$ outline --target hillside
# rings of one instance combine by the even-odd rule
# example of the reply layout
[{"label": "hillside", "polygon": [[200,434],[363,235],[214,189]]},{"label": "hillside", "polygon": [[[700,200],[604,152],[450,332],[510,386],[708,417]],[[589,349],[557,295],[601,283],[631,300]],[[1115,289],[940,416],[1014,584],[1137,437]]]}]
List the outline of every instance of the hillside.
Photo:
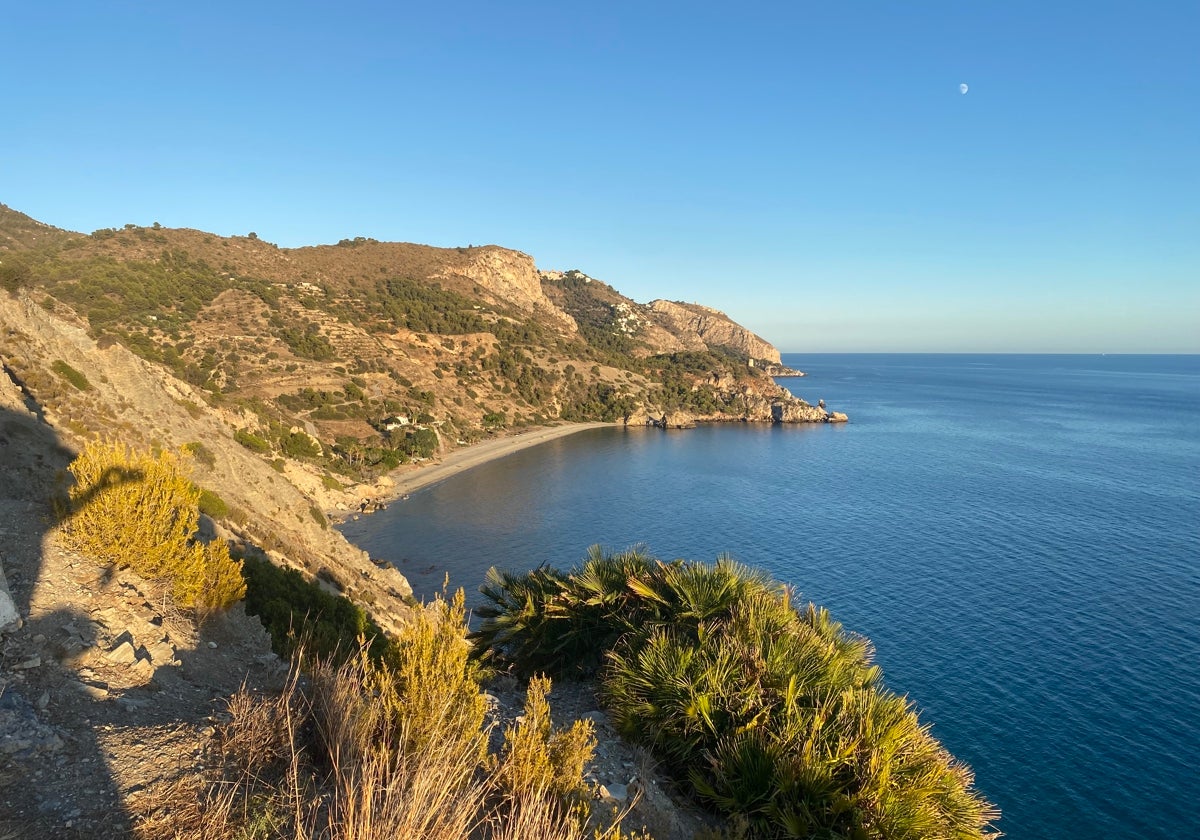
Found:
[{"label": "hillside", "polygon": [[580,271],[539,271],[530,255],[493,246],[448,249],[359,238],[325,246],[282,249],[255,236],[222,237],[195,230],[127,225],[86,235],[62,230],[0,205],[0,346],[5,372],[70,448],[94,436],[111,436],[139,446],[191,447],[197,482],[221,499],[216,525],[238,541],[270,553],[277,562],[331,578],[339,588],[383,608],[409,592],[394,571],[380,571],[329,527],[325,512],[353,510],[363,499],[387,496],[390,469],[443,456],[454,448],[530,426],[584,420],[685,427],[699,421],[822,422],[844,418],[794,398],[767,375],[780,372],[778,350],[714,309],[660,300],[644,306]]},{"label": "hillside", "polygon": [[[766,375],[778,371],[778,351],[720,313],[691,304],[639,304],[580,271],[540,272],[529,255],[494,246],[449,249],[357,239],[336,244],[283,250],[253,235],[225,238],[194,230],[128,226],[85,235],[55,228],[0,204],[0,506],[7,519],[0,586],[0,749],[10,760],[0,775],[0,834],[7,836],[126,836],[138,820],[156,818],[153,794],[193,778],[189,765],[162,757],[206,754],[218,711],[240,683],[252,691],[278,691],[277,645],[241,606],[200,626],[166,602],[161,586],[125,570],[104,570],[63,542],[52,504],[70,459],[90,440],[118,440],[141,450],[186,450],[189,476],[202,492],[202,538],[225,536],[240,555],[269,561],[364,609],[383,630],[395,634],[411,621],[411,589],[394,567],[377,565],[333,530],[329,517],[390,494],[395,467],[440,459],[454,449],[537,426],[584,421],[686,426],[698,421],[826,422],[842,418],[793,398]],[[656,790],[650,774],[639,811],[665,837],[690,835],[694,820]],[[614,786],[639,758],[614,737],[601,745],[596,778]],[[583,714],[596,703],[583,687],[566,709]],[[501,703],[515,716],[520,703],[501,691]],[[101,761],[109,768],[99,778],[88,768]]]},{"label": "hillside", "polygon": [[195,230],[127,225],[86,235],[57,229],[0,204],[0,311],[4,370],[70,448],[99,435],[141,446],[191,447],[197,482],[221,499],[216,525],[237,540],[271,553],[275,561],[325,576],[354,596],[381,606],[409,594],[402,578],[376,568],[329,527],[325,512],[353,510],[363,499],[387,496],[390,469],[442,456],[457,447],[532,425],[587,421],[684,426],[702,421],[823,422],[845,418],[795,399],[767,375],[780,372],[778,350],[714,309],[659,300],[645,306],[579,271],[539,271],[531,256],[495,246],[444,248],[357,238],[333,245],[283,249],[251,235],[225,238]]}]

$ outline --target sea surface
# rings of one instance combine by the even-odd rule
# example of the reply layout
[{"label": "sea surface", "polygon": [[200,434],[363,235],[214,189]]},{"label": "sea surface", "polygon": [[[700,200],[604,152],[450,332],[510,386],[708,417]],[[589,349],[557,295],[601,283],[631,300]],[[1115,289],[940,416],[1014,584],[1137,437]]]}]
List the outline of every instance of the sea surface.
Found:
[{"label": "sea surface", "polygon": [[946,748],[974,768],[978,788],[1004,813],[998,825],[1008,838],[1180,838],[1196,835],[1200,821],[1200,356],[853,355],[784,356],[808,377],[779,380],[797,395],[849,414],[852,422],[838,426],[712,426],[683,431],[600,429],[553,441],[457,476],[343,528],[352,542],[399,565],[420,595],[440,590],[445,576],[472,593],[490,564],[521,571],[543,564],[574,566],[594,542],[617,549],[643,542],[657,557],[711,559],[722,553],[766,569],[833,613],[847,628],[872,638],[888,686],[911,697]]}]

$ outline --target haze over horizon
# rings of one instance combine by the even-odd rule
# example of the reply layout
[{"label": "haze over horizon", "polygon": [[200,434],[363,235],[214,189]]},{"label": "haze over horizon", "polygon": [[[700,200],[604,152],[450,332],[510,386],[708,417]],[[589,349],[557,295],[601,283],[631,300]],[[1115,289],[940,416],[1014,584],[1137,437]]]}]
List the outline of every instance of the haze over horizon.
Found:
[{"label": "haze over horizon", "polygon": [[85,232],[132,222],[247,234],[291,248],[359,236],[446,246],[492,243],[532,253],[541,268],[578,268],[640,301],[663,297],[719,307],[787,352],[1200,352],[1200,8],[1193,3],[929,4],[913,7],[814,4],[613,3],[581,9],[562,4],[453,2],[432,7],[363,3],[337,8],[311,3],[236,5],[221,0],[200,6],[52,2],[14,7],[6,16],[10,35],[0,62],[7,95],[6,130],[0,134],[0,201],[49,224]]}]

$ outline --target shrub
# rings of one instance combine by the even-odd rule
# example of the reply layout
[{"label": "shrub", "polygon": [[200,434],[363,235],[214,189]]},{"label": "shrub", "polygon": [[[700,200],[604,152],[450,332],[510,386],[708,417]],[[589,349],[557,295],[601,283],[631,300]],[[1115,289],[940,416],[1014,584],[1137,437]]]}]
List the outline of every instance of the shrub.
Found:
[{"label": "shrub", "polygon": [[[201,442],[193,442],[185,444],[183,448],[193,456],[196,461],[210,468],[214,467],[216,463],[216,458],[213,452]],[[189,413],[195,408],[194,404],[185,402],[185,407],[191,406]]]},{"label": "shrub", "polygon": [[452,751],[465,754],[474,752],[476,764],[484,758],[486,745],[477,744],[478,734],[484,723],[485,700],[480,689],[480,668],[469,656],[470,649],[465,639],[466,629],[463,591],[459,590],[448,602],[439,597],[431,604],[415,611],[412,620],[394,644],[389,656],[394,662],[394,692],[381,691],[382,696],[398,701],[388,709],[397,728],[403,732],[406,748],[414,755],[436,748],[445,748],[447,738],[459,741]]},{"label": "shrub", "polygon": [[322,529],[328,529],[328,522],[322,510],[314,504],[309,509],[310,514],[313,519]]},{"label": "shrub", "polygon": [[229,512],[229,508],[226,502],[215,492],[207,489],[201,488],[198,500],[198,504],[200,512],[214,519],[219,519],[228,516]]},{"label": "shrub", "polygon": [[279,442],[283,454],[293,459],[318,457],[323,453],[319,442],[305,432],[301,431],[287,431],[280,435]]},{"label": "shrub", "polygon": [[582,781],[584,769],[594,753],[596,742],[592,721],[576,721],[567,729],[553,729],[548,698],[552,681],[545,677],[535,677],[529,683],[522,717],[504,732],[504,749],[498,775],[502,787],[508,796],[518,800],[544,790],[551,793],[568,809],[582,807],[589,792]]},{"label": "shrub", "polygon": [[741,824],[756,838],[814,837],[966,839],[992,836],[989,826],[998,813],[973,790],[970,770],[953,759],[929,734],[908,701],[883,689],[868,640],[846,633],[825,611],[809,603],[803,611],[793,608],[787,589],[767,576],[722,557],[715,564],[656,561],[637,550],[614,555],[594,550],[581,568],[565,573],[546,566],[520,576],[491,570],[482,591],[492,604],[477,611],[484,620],[474,637],[488,647],[483,656],[520,670],[587,671],[603,657],[601,693],[621,733],[651,748],[705,802]]},{"label": "shrub", "polygon": [[606,556],[595,546],[582,567],[567,574],[547,565],[517,576],[492,567],[480,592],[493,603],[476,608],[476,614],[484,620],[472,638],[481,643],[480,651],[484,657],[528,675],[542,672],[557,675],[585,676],[597,670],[605,652],[613,646],[626,628],[625,621],[640,621],[643,617],[630,611],[640,609],[627,584],[633,579],[647,576],[656,561],[637,550]]},{"label": "shrub", "polygon": [[301,639],[305,642],[309,652],[322,658],[344,659],[358,648],[361,639],[365,639],[371,654],[376,660],[382,660],[387,651],[387,641],[380,629],[366,612],[343,597],[328,593],[318,584],[308,580],[297,570],[280,568],[264,558],[245,557],[243,570],[246,582],[246,611],[259,618],[270,634],[274,651],[284,657],[293,655]]},{"label": "shrub", "polygon": [[78,390],[81,391],[86,391],[91,388],[90,383],[84,374],[72,367],[62,360],[57,360],[52,363],[52,370]]},{"label": "shrub", "polygon": [[268,441],[251,432],[240,429],[234,432],[234,438],[236,442],[249,449],[257,453],[262,454],[270,451],[270,445]]},{"label": "shrub", "polygon": [[63,533],[69,545],[107,564],[131,569],[147,578],[166,581],[180,606],[195,608],[200,615],[229,606],[246,594],[240,564],[233,560],[223,539],[205,545],[194,540],[198,525],[200,490],[185,477],[180,456],[165,451],[155,455],[136,451],[117,443],[89,443],[68,468],[75,481],[63,510]]},{"label": "shrub", "polygon": [[28,258],[23,255],[6,251],[0,261],[0,287],[11,293],[15,293],[32,282],[33,274]]}]

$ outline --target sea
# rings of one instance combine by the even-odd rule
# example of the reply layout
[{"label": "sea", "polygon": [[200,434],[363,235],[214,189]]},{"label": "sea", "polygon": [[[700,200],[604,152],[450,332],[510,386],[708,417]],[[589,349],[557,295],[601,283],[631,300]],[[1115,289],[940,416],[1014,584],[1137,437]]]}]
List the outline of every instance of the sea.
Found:
[{"label": "sea", "polygon": [[641,544],[659,558],[713,559],[722,553],[766,570],[808,599],[827,607],[847,629],[871,638],[888,687],[909,697],[941,743],[974,770],[979,791],[1002,810],[997,826],[1009,838],[1178,838],[1195,836],[1200,822],[1200,356],[1102,355],[936,355],[808,354],[783,357],[808,376],[778,380],[798,396],[850,415],[845,425],[783,426],[724,424],[685,430],[598,428],[527,449],[427,488],[383,512],[343,526],[349,540],[400,567],[421,596],[460,586],[479,604],[478,586],[490,565],[521,571],[541,565],[576,566],[593,543],[617,550]]}]

